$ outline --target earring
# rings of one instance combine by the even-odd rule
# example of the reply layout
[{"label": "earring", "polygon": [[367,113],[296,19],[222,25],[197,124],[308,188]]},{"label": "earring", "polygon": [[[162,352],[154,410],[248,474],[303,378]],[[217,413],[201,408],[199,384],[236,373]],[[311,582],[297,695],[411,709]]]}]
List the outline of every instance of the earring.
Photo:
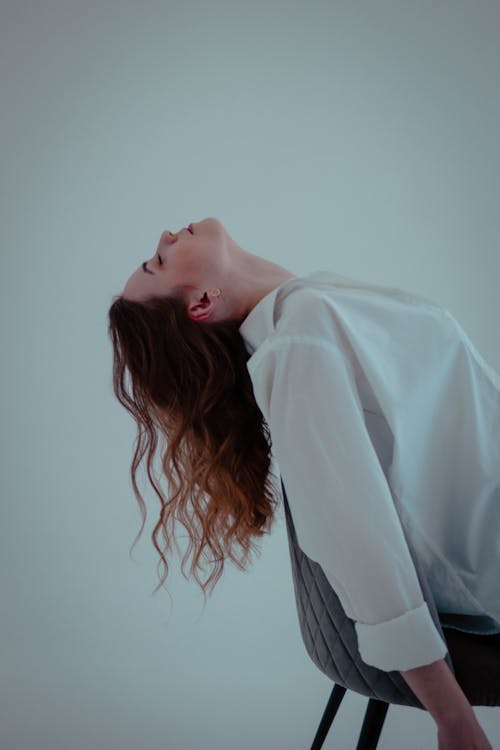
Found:
[{"label": "earring", "polygon": [[211,296],[219,296],[221,293],[220,289],[212,289],[211,292]]}]

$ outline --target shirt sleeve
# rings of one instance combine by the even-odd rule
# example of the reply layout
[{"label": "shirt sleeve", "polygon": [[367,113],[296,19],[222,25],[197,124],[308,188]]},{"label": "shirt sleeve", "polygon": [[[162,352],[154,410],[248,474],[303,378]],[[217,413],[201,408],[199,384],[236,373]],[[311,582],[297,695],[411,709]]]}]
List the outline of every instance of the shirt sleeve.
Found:
[{"label": "shirt sleeve", "polygon": [[348,616],[355,621],[359,653],[365,663],[386,671],[411,669],[444,658],[447,647],[433,621],[423,595],[388,483],[365,425],[363,411],[351,366],[340,346],[315,337],[287,337],[276,340],[260,357],[253,373],[254,394],[269,426],[273,450],[285,487],[299,545],[310,558],[320,564]]}]

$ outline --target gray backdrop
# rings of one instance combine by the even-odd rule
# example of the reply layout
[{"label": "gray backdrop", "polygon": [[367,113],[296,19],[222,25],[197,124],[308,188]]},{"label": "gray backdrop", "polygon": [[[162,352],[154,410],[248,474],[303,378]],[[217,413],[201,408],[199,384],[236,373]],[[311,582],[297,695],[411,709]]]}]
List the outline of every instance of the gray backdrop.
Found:
[{"label": "gray backdrop", "polygon": [[[499,371],[499,150],[500,4],[494,1],[220,1],[141,2],[98,0],[2,0],[0,22],[1,106],[1,337],[2,379],[1,666],[0,743],[5,750],[172,750],[276,748],[308,749],[332,685],[308,658],[299,635],[283,515],[247,574],[230,565],[205,610],[196,583],[184,581],[174,558],[167,590],[155,594],[157,558],[150,540],[159,505],[143,474],[142,484],[149,511],[145,532],[128,557],[141,520],[129,476],[136,427],[111,393],[111,346],[106,334],[106,309],[139,262],[153,255],[160,233],[212,215],[220,219],[240,245],[299,274],[322,268],[419,292],[444,304],[457,317],[487,360]],[[428,713],[392,706],[382,734],[380,750],[436,748],[436,729]],[[324,748],[354,748],[367,700],[350,694],[342,707]],[[500,709],[477,708],[477,714],[494,747],[500,746]]]}]

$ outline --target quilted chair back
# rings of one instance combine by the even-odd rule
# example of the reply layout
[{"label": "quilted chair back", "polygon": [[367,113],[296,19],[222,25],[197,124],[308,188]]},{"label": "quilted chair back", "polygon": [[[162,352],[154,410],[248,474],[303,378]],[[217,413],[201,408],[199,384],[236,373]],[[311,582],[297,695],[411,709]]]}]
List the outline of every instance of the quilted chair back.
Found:
[{"label": "quilted chair back", "polygon": [[[335,683],[365,696],[390,703],[411,706],[426,710],[398,671],[383,671],[362,661],[358,648],[354,621],[348,618],[336,594],[319,564],[308,557],[299,546],[282,478],[281,481],[296,604],[302,638],[308,654],[317,667]],[[424,597],[437,629],[446,643],[433,595],[420,564],[405,532],[406,538]],[[453,664],[447,652],[445,659],[454,674]]]}]

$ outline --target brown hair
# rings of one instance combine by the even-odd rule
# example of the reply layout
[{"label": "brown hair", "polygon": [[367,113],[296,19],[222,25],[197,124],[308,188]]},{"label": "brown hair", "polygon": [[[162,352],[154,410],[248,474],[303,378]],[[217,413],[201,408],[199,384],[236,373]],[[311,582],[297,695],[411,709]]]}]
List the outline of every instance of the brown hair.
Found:
[{"label": "brown hair", "polygon": [[[166,581],[169,567],[164,553],[171,551],[173,539],[179,552],[174,521],[180,522],[188,532],[189,544],[182,560],[181,571],[186,579],[184,565],[193,551],[190,571],[206,596],[206,587],[212,592],[223,571],[226,557],[244,571],[252,552],[261,553],[254,540],[271,531],[278,501],[271,469],[271,438],[268,426],[256,402],[246,364],[249,357],[239,330],[242,320],[206,321],[194,322],[188,315],[180,289],[175,289],[170,296],[152,297],[140,302],[114,296],[108,315],[108,331],[113,347],[113,389],[117,398],[137,422],[137,443],[130,470],[133,488],[140,507],[143,521],[137,538],[141,535],[146,519],[146,507],[137,485],[136,472],[146,452],[148,478],[161,502],[159,518],[151,534],[165,572],[154,592]],[[170,490],[166,499],[153,473],[153,461],[160,441],[162,468]],[[202,582],[197,572],[205,569],[201,557],[214,564],[211,574]],[[161,531],[165,545],[163,551],[156,541]],[[130,388],[125,382],[128,370]]]}]

